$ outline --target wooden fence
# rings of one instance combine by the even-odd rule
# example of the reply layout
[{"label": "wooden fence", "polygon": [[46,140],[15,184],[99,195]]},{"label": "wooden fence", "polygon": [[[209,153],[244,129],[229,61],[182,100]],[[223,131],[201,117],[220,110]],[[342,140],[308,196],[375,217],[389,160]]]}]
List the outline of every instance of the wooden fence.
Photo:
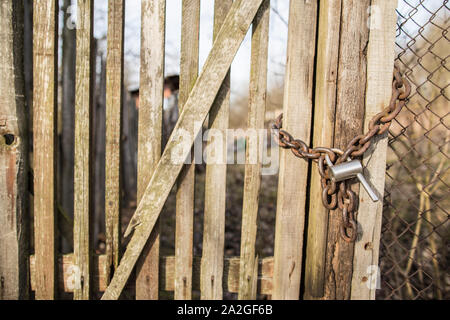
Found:
[{"label": "wooden fence", "polygon": [[[93,0],[78,0],[78,17],[76,35],[76,68],[73,253],[60,256],[55,250],[58,229],[55,157],[57,111],[58,1],[48,0],[34,1],[33,157],[31,165],[27,161],[26,112],[23,96],[22,63],[20,59],[22,30],[21,1],[5,0],[0,5],[1,42],[0,51],[0,132],[4,139],[0,143],[0,299],[28,298],[31,291],[37,299],[56,299],[64,292],[73,292],[74,299],[89,299],[103,292],[103,299],[119,299],[126,284],[135,289],[136,299],[158,299],[161,290],[174,291],[174,299],[191,299],[193,290],[200,290],[202,299],[222,299],[224,291],[238,293],[239,299],[256,299],[260,293],[276,299],[374,299],[376,287],[368,285],[376,274],[370,266],[377,266],[382,207],[382,203],[373,203],[365,192],[361,190],[358,220],[360,233],[355,244],[344,242],[339,236],[340,215],[322,208],[320,179],[315,165],[292,156],[291,152],[281,149],[276,217],[274,256],[260,259],[255,253],[259,194],[261,178],[261,158],[253,165],[249,151],[261,142],[248,139],[242,212],[242,231],[240,257],[224,257],[226,182],[227,165],[223,164],[206,164],[203,257],[193,257],[194,179],[194,164],[173,163],[170,157],[181,137],[190,147],[181,154],[186,158],[199,130],[193,123],[203,123],[209,114],[209,127],[224,132],[228,126],[230,99],[230,66],[247,32],[251,29],[252,43],[248,125],[251,130],[264,128],[267,82],[270,0],[215,0],[214,44],[202,69],[199,73],[200,0],[183,0],[180,78],[180,117],[165,149],[161,149],[165,40],[165,0],[142,0],[142,22],[138,159],[138,207],[125,233],[130,238],[125,251],[121,253],[120,184],[124,38],[124,13],[126,1],[108,0],[108,29],[106,73],[106,143],[105,194],[106,254],[94,255],[92,248],[93,233],[92,214],[94,187],[92,182],[93,30]],[[367,129],[368,119],[389,103],[394,56],[396,1],[371,0],[290,0],[290,10],[284,100],[284,128],[295,136],[316,145],[344,147],[352,137]],[[171,189],[177,183],[175,256],[163,257],[159,254],[160,232],[159,215]],[[384,137],[367,153],[371,160],[364,158],[373,184],[382,195],[387,141]],[[33,168],[33,201],[34,233],[27,238],[28,166]],[[34,252],[28,253],[30,239],[34,239]],[[377,7],[376,14],[369,15],[368,7]],[[128,280],[135,269],[134,285]],[[222,142],[211,140],[209,145]]]}]

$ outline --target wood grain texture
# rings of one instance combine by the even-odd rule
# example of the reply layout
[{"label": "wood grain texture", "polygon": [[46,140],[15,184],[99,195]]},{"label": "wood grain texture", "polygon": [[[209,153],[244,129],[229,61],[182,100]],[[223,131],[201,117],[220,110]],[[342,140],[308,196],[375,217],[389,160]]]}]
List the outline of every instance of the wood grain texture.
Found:
[{"label": "wood grain texture", "polygon": [[[300,292],[300,282],[302,263],[303,235],[305,215],[307,179],[309,163],[294,156],[290,150],[280,150],[280,169],[277,202],[274,259],[275,257],[273,299],[281,299],[298,300]],[[289,132],[295,137],[304,141],[309,145],[311,127],[315,42],[317,11],[317,1],[290,1],[290,7],[289,28],[283,113],[283,128]]]},{"label": "wood grain texture", "polygon": [[55,204],[56,196],[55,192],[56,174],[55,159],[56,129],[57,80],[58,18],[58,2],[51,0],[44,0],[40,1],[34,1],[33,6],[34,21],[33,30],[34,34],[33,41],[33,72],[34,76],[33,95],[33,137],[34,193],[34,232],[35,238],[34,242],[36,259],[36,299],[40,300],[44,299],[49,300],[56,298],[57,286],[56,282],[55,231],[55,215],[56,209]]},{"label": "wood grain texture", "polygon": [[[175,263],[175,287],[174,300],[191,300],[192,294],[193,232],[194,215],[195,163],[185,165],[177,182],[176,207]],[[200,0],[183,0],[182,5],[182,15],[181,48],[179,103],[179,109],[181,111],[198,76],[199,64],[199,39],[200,17]],[[193,122],[192,127],[191,134],[193,134]]]},{"label": "wood grain texture", "polygon": [[0,277],[2,282],[0,289],[0,300],[15,300],[28,298],[28,265],[27,261],[28,249],[28,192],[28,150],[27,121],[24,93],[23,56],[23,3],[19,1],[8,0],[0,2],[0,38],[2,42],[0,49]]},{"label": "wood grain texture", "polygon": [[[213,105],[210,111],[208,124],[210,131],[214,135],[208,135],[206,148],[207,150],[207,161],[205,179],[205,194],[203,240],[202,255],[201,282],[201,299],[212,300],[221,300],[223,291],[222,287],[223,265],[225,230],[225,215],[227,156],[227,148],[226,129],[228,128],[230,100],[230,75],[229,71],[217,95]],[[214,23],[213,38],[217,40],[217,36],[232,5],[232,0],[216,0],[214,7]]]},{"label": "wood grain texture", "polygon": [[[313,147],[321,146],[328,147],[333,146],[335,115],[337,74],[339,47],[339,39],[341,8],[341,0],[326,0],[319,3],[319,13],[318,36],[316,67],[314,118],[313,139]],[[324,293],[324,275],[328,218],[329,210],[322,205],[322,191],[321,178],[316,164],[311,167],[311,177],[309,199],[308,225],[307,230],[308,234],[306,251],[305,278],[305,298],[310,299],[322,297]]]},{"label": "wood grain texture", "polygon": [[107,264],[106,269],[107,275],[106,279],[111,279],[111,273],[118,267],[120,256],[120,238],[121,234],[120,225],[120,193],[121,139],[122,125],[123,83],[124,31],[125,2],[120,0],[110,0],[108,3],[108,23],[107,46],[106,79],[106,129],[105,170],[105,213],[106,247]]},{"label": "wood grain texture", "polygon": [[[64,255],[59,255],[56,260],[58,273],[57,281],[56,285],[59,291],[60,292],[73,293],[75,285],[74,276],[75,258],[74,254],[66,254]],[[103,292],[107,285],[107,274],[106,270],[107,262],[107,255],[94,255],[92,260],[91,277],[92,282],[91,287],[92,294],[93,293]],[[36,256],[34,255],[29,256],[30,278],[30,287],[32,291],[36,291],[37,287],[36,276]]]},{"label": "wood grain texture", "polygon": [[252,137],[247,138],[247,142],[243,202],[241,237],[240,269],[239,294],[238,298],[246,300],[252,299],[256,299],[257,273],[255,276],[255,264],[257,261],[255,254],[255,249],[257,229],[257,221],[261,175],[262,160],[260,156],[264,141],[265,136],[259,134],[259,130],[264,129],[267,87],[268,44],[270,8],[270,0],[265,0],[261,6],[253,22],[252,29],[252,44],[249,98],[248,129]]},{"label": "wood grain texture", "polygon": [[[366,51],[369,31],[367,25],[369,0],[342,0],[338,74],[334,147],[345,149],[350,141],[357,135],[361,134],[363,130],[366,76]],[[340,210],[334,210],[329,215],[327,238],[327,248],[325,270],[325,286],[324,299],[337,300],[350,299],[352,272],[353,250],[354,245],[343,240],[339,232],[342,221]],[[352,190],[358,194],[359,184],[352,184]]]},{"label": "wood grain texture", "polygon": [[[58,287],[60,291],[68,293],[73,292],[72,271],[74,264],[74,257],[72,253],[58,257]],[[268,257],[260,260],[255,264],[257,271],[258,293],[263,294],[270,295],[272,291],[273,257]],[[224,291],[232,293],[237,293],[239,289],[239,268],[240,264],[239,257],[229,257],[224,259],[224,270],[223,285]],[[161,257],[160,262],[159,282],[161,291],[174,291],[175,265],[175,256]],[[94,256],[93,265],[93,284],[92,289],[94,293],[104,292],[107,286],[105,267],[107,266],[106,255]],[[194,257],[192,269],[193,270],[192,283],[193,290],[200,290],[200,277],[201,257]],[[31,290],[36,290],[36,268],[35,255],[30,256],[30,282]]]},{"label": "wood grain texture", "polygon": [[[117,270],[102,299],[117,299],[122,291],[139,256],[158,218],[162,208],[183,166],[184,161],[191,150],[195,137],[199,132],[201,128],[195,128],[195,135],[190,135],[188,129],[194,121],[203,122],[205,119],[225,78],[235,55],[246,34],[262,0],[248,1],[238,0],[233,2],[233,5],[214,43],[210,53],[185,105],[165,150],[144,193],[136,211],[125,234],[134,232]],[[206,85],[210,90],[204,91]]]},{"label": "wood grain texture", "polygon": [[[379,15],[374,14],[370,19],[370,30],[367,54],[367,81],[366,104],[364,127],[368,131],[368,124],[372,117],[380,112],[389,104],[392,91],[392,82],[395,53],[395,43],[397,14],[396,16],[397,1],[389,1],[373,0],[370,5],[377,6]],[[378,259],[380,241],[383,205],[383,201],[373,202],[363,188],[360,194],[360,200],[359,213],[357,219],[360,234],[354,250],[351,299],[369,299],[374,300],[377,286],[377,279],[380,275]],[[386,156],[388,140],[387,133],[382,137],[377,139],[370,149],[364,155],[363,164],[366,168],[365,175],[377,191],[379,198],[383,200],[386,164]]]},{"label": "wood grain texture", "polygon": [[[163,99],[165,36],[165,0],[143,0],[142,5],[141,58],[140,93],[140,99],[138,133],[138,180],[137,184],[138,202],[141,200],[161,156]],[[158,277],[160,234],[160,226],[158,221],[146,245],[142,256],[137,263],[136,273],[136,300],[158,299],[159,290]]]},{"label": "wood grain texture", "polygon": [[79,278],[75,284],[74,299],[79,300],[88,300],[91,295],[91,257],[92,243],[91,235],[92,189],[92,141],[91,137],[92,101],[92,87],[93,83],[92,74],[93,65],[92,61],[93,23],[93,0],[78,0],[76,63],[75,131],[74,172],[74,249],[75,265],[79,272]]}]

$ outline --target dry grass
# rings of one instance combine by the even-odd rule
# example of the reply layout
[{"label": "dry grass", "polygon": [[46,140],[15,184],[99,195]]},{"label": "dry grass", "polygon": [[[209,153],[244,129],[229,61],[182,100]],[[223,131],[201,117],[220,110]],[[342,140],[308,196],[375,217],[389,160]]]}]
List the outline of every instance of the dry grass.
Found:
[{"label": "dry grass", "polygon": [[[449,41],[445,37],[448,26],[448,9],[442,8],[433,19],[434,24],[428,23],[424,29],[414,29],[410,18],[402,27],[407,33],[402,31],[397,39],[399,54],[398,63],[412,84],[412,93],[406,106],[393,124],[390,139],[386,180],[386,191],[381,254],[382,288],[378,297],[388,299],[450,299],[450,285],[448,243],[450,236],[449,210],[450,206],[449,170],[450,160],[448,151],[450,139],[449,123],[449,79],[447,58]],[[419,5],[417,9],[424,19],[427,13],[423,7]]]}]

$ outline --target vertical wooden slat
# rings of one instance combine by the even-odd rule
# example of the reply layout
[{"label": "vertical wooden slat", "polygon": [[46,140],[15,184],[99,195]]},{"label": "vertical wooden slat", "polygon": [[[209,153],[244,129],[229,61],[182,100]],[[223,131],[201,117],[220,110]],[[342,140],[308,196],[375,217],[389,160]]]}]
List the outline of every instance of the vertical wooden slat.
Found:
[{"label": "vertical wooden slat", "polygon": [[51,0],[34,1],[34,28],[33,49],[34,53],[33,66],[34,79],[33,94],[33,133],[34,137],[33,148],[34,182],[34,223],[36,266],[36,299],[54,299],[56,294],[56,287],[55,228],[55,177],[56,173],[55,164],[57,85],[58,18],[58,2]]},{"label": "vertical wooden slat", "polygon": [[27,210],[28,196],[27,182],[28,178],[27,120],[24,94],[23,53],[23,3],[19,1],[8,0],[0,2],[0,38],[2,42],[0,49],[0,282],[0,300],[9,300],[26,299],[28,295],[28,214]]},{"label": "vertical wooden slat", "polygon": [[[339,48],[339,40],[341,1],[327,0],[319,2],[319,16],[315,90],[313,147],[323,146],[328,147],[333,146],[335,114],[337,71]],[[316,165],[312,165],[308,220],[308,233],[306,253],[305,276],[305,299],[322,297],[324,292],[324,274],[328,216],[329,210],[324,207],[321,200],[322,194],[321,178]]]},{"label": "vertical wooden slat", "polygon": [[[140,202],[157,164],[161,156],[162,120],[164,74],[165,22],[165,0],[142,0],[141,60],[140,87],[140,99],[138,133],[138,202]],[[136,287],[136,299],[146,300],[151,299],[158,299],[159,287],[158,280],[160,232],[160,225],[158,220],[137,264]]]},{"label": "vertical wooden slat", "polygon": [[[397,1],[390,1],[372,0],[371,6],[378,8],[370,18],[370,27],[369,42],[367,52],[367,81],[366,104],[364,127],[367,132],[369,122],[374,115],[379,113],[389,104],[392,88],[392,73],[395,55],[396,16]],[[359,211],[357,218],[359,230],[361,235],[355,245],[351,294],[351,299],[374,299],[377,287],[377,277],[380,276],[378,260],[383,205],[383,201],[373,202],[365,191],[361,191]],[[383,199],[385,176],[387,144],[387,133],[366,152],[363,163],[369,173],[370,181],[379,194],[379,198]]]},{"label": "vertical wooden slat", "polygon": [[[280,171],[278,191],[274,259],[274,282],[273,299],[299,299],[305,210],[307,177],[308,173],[308,162],[298,159],[288,150],[281,150],[280,157]],[[288,44],[283,114],[283,128],[293,135],[309,144],[311,127],[313,82],[317,9],[317,1],[290,1]]]},{"label": "vertical wooden slat", "polygon": [[[362,133],[364,115],[366,72],[366,53],[368,37],[368,29],[367,25],[369,0],[342,0],[338,73],[336,115],[334,142],[334,147],[345,149],[350,141],[357,135]],[[349,243],[342,239],[339,232],[342,221],[341,210],[336,210],[329,213],[325,273],[325,299],[349,299],[352,275],[353,243]],[[351,190],[358,192],[360,184],[354,184]]]},{"label": "vertical wooden slat", "polygon": [[109,281],[111,276],[111,272],[117,268],[119,263],[120,247],[120,181],[122,116],[123,93],[122,89],[123,77],[123,70],[124,18],[125,2],[121,0],[109,0],[108,5],[108,23],[106,77],[106,126],[105,197],[105,219],[106,231],[107,281]]},{"label": "vertical wooden slat", "polygon": [[74,299],[80,300],[90,298],[91,288],[91,249],[92,251],[90,228],[91,230],[92,189],[92,176],[91,129],[92,101],[92,87],[93,83],[92,78],[92,56],[91,51],[93,36],[93,0],[78,0],[76,63],[76,87],[75,110],[75,147],[74,190],[74,251],[76,271],[80,278],[76,280],[74,294]]},{"label": "vertical wooden slat", "polygon": [[261,6],[253,22],[252,37],[252,43],[251,66],[249,98],[248,131],[252,136],[247,139],[246,158],[243,201],[241,241],[240,266],[239,293],[239,299],[256,299],[257,273],[255,275],[255,267],[257,270],[257,260],[255,256],[255,248],[257,228],[258,203],[261,178],[261,168],[260,149],[263,145],[265,136],[261,135],[259,131],[264,128],[265,111],[266,103],[267,81],[268,37],[269,32],[270,0],[265,0]]},{"label": "vertical wooden slat", "polygon": [[[233,60],[263,0],[246,1],[242,0],[235,0],[227,16],[201,72],[192,90],[161,158],[156,167],[148,185],[125,233],[127,235],[133,232],[132,237],[110,284],[103,295],[102,300],[118,299],[147,241],[160,214],[164,204],[183,167],[184,161],[190,152],[196,136],[200,133],[201,127],[194,126],[194,135],[185,134],[193,122],[202,123],[205,119],[230,68]],[[205,86],[209,90],[204,90]]]},{"label": "vertical wooden slat", "polygon": [[[176,201],[176,225],[175,248],[175,289],[174,298],[177,300],[190,300],[192,295],[192,279],[193,237],[194,199],[195,167],[195,163],[185,165],[178,181]],[[199,60],[199,39],[200,17],[200,0],[183,0],[182,5],[181,57],[180,72],[179,107],[181,111],[198,76]],[[193,135],[193,126],[191,131]]]},{"label": "vertical wooden slat", "polygon": [[[209,300],[215,299],[219,300],[222,299],[223,291],[222,285],[225,229],[225,209],[226,187],[226,154],[227,148],[226,129],[228,128],[230,95],[230,74],[228,73],[217,95],[209,115],[209,129],[215,131],[215,137],[207,142],[206,150],[213,150],[216,154],[214,163],[207,163],[205,181],[205,201],[201,278],[201,298]],[[232,4],[232,0],[216,0],[214,8],[214,27],[213,38],[216,39],[218,33]]]}]

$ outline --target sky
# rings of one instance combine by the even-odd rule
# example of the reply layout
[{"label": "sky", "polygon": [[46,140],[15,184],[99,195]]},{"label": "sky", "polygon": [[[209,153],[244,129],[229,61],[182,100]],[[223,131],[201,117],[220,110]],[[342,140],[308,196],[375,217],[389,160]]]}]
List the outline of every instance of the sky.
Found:
[{"label": "sky", "polygon": [[[271,0],[271,10],[269,39],[268,80],[269,88],[283,85],[283,80],[286,55],[289,7],[289,0]],[[139,83],[140,47],[141,0],[126,0],[125,33],[125,85],[130,86]],[[166,0],[166,62],[165,69],[166,75],[179,74],[179,66],[181,35],[181,8],[182,0]],[[231,69],[231,96],[232,100],[241,96],[247,95],[250,70],[251,39],[249,31],[238,52]],[[419,4],[419,0],[411,0],[405,1],[399,0],[399,11],[406,16],[413,14],[413,18],[402,28],[412,34],[416,34],[420,25],[422,25],[430,18],[430,14],[421,6],[425,6],[432,11],[441,5],[441,1],[425,0],[418,10],[413,9]],[[212,46],[214,4],[214,0],[201,0],[200,43],[200,69],[207,57]],[[103,39],[98,46],[106,53],[107,13],[108,0],[95,0],[94,34],[97,39]],[[443,25],[447,24],[441,20],[448,21],[447,10],[444,14],[436,17]],[[407,43],[410,39],[402,35],[397,41]],[[375,7],[373,13],[377,12]]]},{"label": "sky", "polygon": [[[269,57],[268,62],[269,78],[268,82],[269,86],[281,85],[283,81],[284,65],[286,56],[287,34],[288,6],[290,1],[282,0],[272,0],[272,5],[278,14],[271,10],[269,42]],[[132,85],[139,81],[140,24],[141,20],[141,0],[126,0],[125,31],[125,77],[126,85]],[[179,74],[179,66],[181,35],[181,0],[167,0],[166,7],[166,62],[165,69],[166,75]],[[233,99],[246,94],[248,90],[250,68],[251,40],[250,29],[238,52],[231,69],[232,84],[231,89]],[[214,0],[201,0],[200,43],[200,69],[204,63],[212,46],[213,28]],[[104,39],[107,31],[107,0],[95,0],[95,13],[94,32],[95,38]]]}]

